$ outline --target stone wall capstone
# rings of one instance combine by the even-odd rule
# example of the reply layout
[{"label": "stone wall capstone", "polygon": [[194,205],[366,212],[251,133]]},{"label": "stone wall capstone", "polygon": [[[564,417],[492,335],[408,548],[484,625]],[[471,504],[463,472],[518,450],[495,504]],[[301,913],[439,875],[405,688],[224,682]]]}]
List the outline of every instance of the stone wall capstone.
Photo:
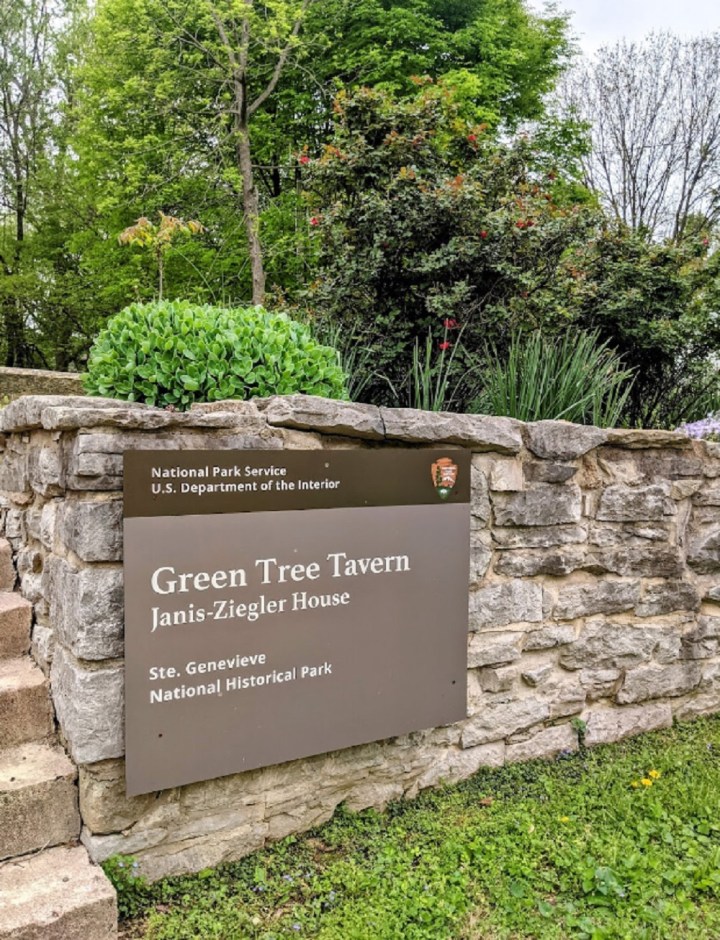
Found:
[{"label": "stone wall capstone", "polygon": [[[84,843],[97,861],[117,853],[135,855],[149,878],[199,869],[252,852],[270,841],[326,821],[342,801],[352,809],[375,806],[509,762],[552,757],[578,749],[578,727],[588,747],[670,725],[672,721],[720,711],[720,446],[661,431],[604,430],[548,421],[526,425],[510,419],[390,409],[298,396],[197,406],[183,414],[97,398],[49,396],[19,398],[0,411],[0,523],[13,551],[21,591],[34,607],[33,654],[50,678],[60,734],[78,768]],[[126,797],[124,785],[123,686],[122,457],[126,449],[299,449],[430,446],[443,442],[472,450],[471,561],[468,576],[469,605],[467,718],[454,725],[133,798]]]}]

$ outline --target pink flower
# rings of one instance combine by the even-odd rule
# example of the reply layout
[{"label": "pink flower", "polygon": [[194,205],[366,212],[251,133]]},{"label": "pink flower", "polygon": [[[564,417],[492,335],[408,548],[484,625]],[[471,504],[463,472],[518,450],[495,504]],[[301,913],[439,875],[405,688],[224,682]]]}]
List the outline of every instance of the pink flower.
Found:
[{"label": "pink flower", "polygon": [[314,227],[319,225],[320,223],[320,218],[316,216],[314,216],[309,219],[309,224]]},{"label": "pink flower", "polygon": [[443,320],[443,325],[445,329],[454,329],[458,327],[458,321],[452,318],[447,318]]},{"label": "pink flower", "polygon": [[451,347],[452,343],[448,341],[444,341],[440,343],[439,344],[439,349],[443,351],[445,351]]},{"label": "pink flower", "polygon": [[310,158],[305,154],[304,154],[299,157],[299,163],[303,165],[305,165],[309,163],[310,162]]},{"label": "pink flower", "polygon": [[477,141],[477,135],[473,134],[468,134],[467,137],[468,142],[472,143],[476,143]]}]

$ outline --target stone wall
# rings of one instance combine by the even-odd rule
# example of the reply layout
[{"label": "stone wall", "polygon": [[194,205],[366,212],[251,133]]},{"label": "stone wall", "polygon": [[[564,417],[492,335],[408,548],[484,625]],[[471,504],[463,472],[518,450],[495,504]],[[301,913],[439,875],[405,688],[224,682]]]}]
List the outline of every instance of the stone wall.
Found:
[{"label": "stone wall", "polygon": [[[694,442],[677,433],[596,429],[552,421],[526,425],[507,419],[377,408],[296,396],[249,403],[215,403],[181,414],[100,399],[48,397],[19,399],[0,412],[2,528],[14,551],[21,591],[34,605],[33,653],[49,676],[61,735],[78,768],[84,842],[97,860],[116,853],[134,854],[151,877],[191,870],[241,856],[283,836],[321,823],[344,801],[352,809],[381,805],[443,781],[458,781],[482,767],[560,754],[578,748],[578,728],[588,746],[671,725],[672,720],[720,711],[720,445]],[[473,452],[467,719],[457,724],[281,765],[128,799],[123,791],[123,731],[122,452],[130,448],[310,449],[436,445],[440,442],[465,446]]]},{"label": "stone wall", "polygon": [[23,396],[32,395],[63,395],[70,396],[83,395],[82,378],[79,373],[68,373],[55,371],[5,367],[0,367],[0,403]]}]

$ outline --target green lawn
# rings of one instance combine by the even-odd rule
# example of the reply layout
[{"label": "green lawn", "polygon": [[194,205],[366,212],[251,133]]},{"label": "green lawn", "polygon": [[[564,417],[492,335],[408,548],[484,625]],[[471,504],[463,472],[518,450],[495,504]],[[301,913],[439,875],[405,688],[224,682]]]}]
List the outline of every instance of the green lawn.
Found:
[{"label": "green lawn", "polygon": [[393,804],[385,814],[339,812],[331,822],[306,836],[288,839],[237,863],[191,877],[170,879],[145,892],[139,885],[123,894],[123,904],[142,916],[126,924],[126,936],[155,940],[276,940],[306,936],[326,940],[480,940],[543,938],[715,940],[720,937],[720,718],[687,724],[622,744],[595,749],[551,763],[534,763],[483,772],[459,786],[427,793],[412,802]]}]

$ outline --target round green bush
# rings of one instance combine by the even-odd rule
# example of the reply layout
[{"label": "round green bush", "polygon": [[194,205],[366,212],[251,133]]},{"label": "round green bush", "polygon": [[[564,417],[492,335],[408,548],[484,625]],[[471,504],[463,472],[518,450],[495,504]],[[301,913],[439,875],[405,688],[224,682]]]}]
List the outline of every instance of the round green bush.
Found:
[{"label": "round green bush", "polygon": [[230,309],[196,305],[185,301],[162,301],[146,304],[132,304],[110,319],[91,349],[84,384],[87,393],[185,410],[193,403],[279,394],[303,393],[335,398],[345,398],[345,377],[333,348],[319,344],[306,326],[279,312],[270,312],[258,307]]}]

